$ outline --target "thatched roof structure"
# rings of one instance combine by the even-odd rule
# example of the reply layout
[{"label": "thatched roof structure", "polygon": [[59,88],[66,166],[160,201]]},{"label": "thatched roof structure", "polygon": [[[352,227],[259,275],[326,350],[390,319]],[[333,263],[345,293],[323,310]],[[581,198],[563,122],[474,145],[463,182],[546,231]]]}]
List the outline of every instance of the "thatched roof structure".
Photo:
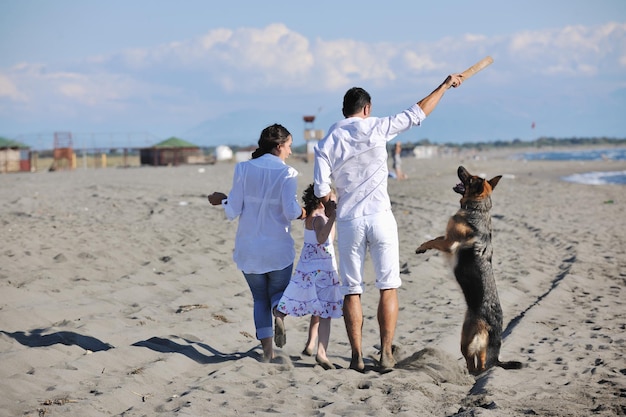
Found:
[{"label": "thatched roof structure", "polygon": [[0,149],[5,149],[9,148],[14,149],[27,149],[31,147],[20,142],[19,142],[1,137],[0,138]]},{"label": "thatched roof structure", "polygon": [[175,137],[171,137],[163,141],[152,146],[154,148],[198,148],[198,146],[182,139]]},{"label": "thatched roof structure", "polygon": [[30,160],[31,156],[30,147],[22,143],[4,138],[0,136],[0,172],[8,172],[31,171],[31,162]]},{"label": "thatched roof structure", "polygon": [[140,150],[140,160],[142,165],[176,165],[190,163],[195,163],[204,162],[204,157],[201,148],[196,145],[179,138],[173,137],[169,138],[150,147],[146,148]]}]

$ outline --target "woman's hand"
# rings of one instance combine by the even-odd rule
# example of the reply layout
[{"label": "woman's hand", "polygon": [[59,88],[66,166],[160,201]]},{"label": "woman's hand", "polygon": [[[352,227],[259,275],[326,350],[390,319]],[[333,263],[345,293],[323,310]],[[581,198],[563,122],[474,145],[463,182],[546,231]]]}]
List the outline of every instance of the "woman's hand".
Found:
[{"label": "woman's hand", "polygon": [[227,197],[228,196],[223,193],[219,192],[215,192],[209,195],[208,196],[208,201],[213,205],[221,205],[223,200],[227,198]]}]

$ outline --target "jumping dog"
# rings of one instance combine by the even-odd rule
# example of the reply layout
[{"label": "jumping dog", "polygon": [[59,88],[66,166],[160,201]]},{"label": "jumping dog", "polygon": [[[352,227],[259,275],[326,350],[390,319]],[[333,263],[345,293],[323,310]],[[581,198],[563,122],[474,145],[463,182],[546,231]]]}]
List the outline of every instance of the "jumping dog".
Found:
[{"label": "jumping dog", "polygon": [[492,206],[491,193],[503,176],[497,176],[489,180],[470,174],[463,166],[459,166],[457,173],[461,182],[452,189],[461,195],[460,208],[448,221],[445,235],[423,243],[416,249],[416,253],[423,253],[430,249],[436,249],[445,253],[451,262],[455,277],[463,292],[467,306],[461,337],[461,351],[466,361],[468,370],[471,374],[476,375],[494,366],[499,366],[506,369],[519,369],[523,365],[517,361],[503,362],[499,360],[503,322],[503,316],[492,268],[492,231],[490,210]]}]

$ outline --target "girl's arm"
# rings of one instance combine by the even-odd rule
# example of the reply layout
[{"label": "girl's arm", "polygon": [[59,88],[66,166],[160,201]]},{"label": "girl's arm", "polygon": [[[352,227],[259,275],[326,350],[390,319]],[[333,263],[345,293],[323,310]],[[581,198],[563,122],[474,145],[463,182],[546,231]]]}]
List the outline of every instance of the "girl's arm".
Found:
[{"label": "girl's arm", "polygon": [[[317,240],[320,245],[326,242],[333,231],[336,214],[334,210],[325,222],[322,216],[317,216],[313,221],[313,226],[316,233]],[[322,221],[318,221],[319,218]]]}]

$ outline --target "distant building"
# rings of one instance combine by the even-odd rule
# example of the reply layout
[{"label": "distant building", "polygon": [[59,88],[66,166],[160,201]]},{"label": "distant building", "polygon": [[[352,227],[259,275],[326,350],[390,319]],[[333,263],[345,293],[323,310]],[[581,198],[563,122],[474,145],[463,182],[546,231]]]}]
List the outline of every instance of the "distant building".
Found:
[{"label": "distant building", "polygon": [[439,147],[434,145],[419,145],[414,148],[413,151],[415,158],[420,159],[429,159],[433,157],[438,155]]},{"label": "distant building", "polygon": [[11,172],[31,172],[31,152],[29,147],[25,144],[0,137],[0,172],[4,173]]},{"label": "distant building", "polygon": [[196,145],[176,137],[172,137],[148,148],[144,148],[140,150],[140,161],[141,165],[150,165],[157,166],[186,164],[209,163],[200,147]]},{"label": "distant building", "polygon": [[306,142],[306,150],[305,161],[313,160],[314,156],[314,149],[317,144],[324,136],[324,130],[314,129],[314,123],[316,116],[312,115],[303,115],[304,127],[304,138]]},{"label": "distant building", "polygon": [[215,152],[216,160],[219,161],[229,161],[233,159],[233,152],[231,148],[227,146],[223,145],[221,145],[216,147]]},{"label": "distant building", "polygon": [[235,161],[237,162],[241,162],[249,160],[252,158],[252,153],[258,148],[255,146],[250,146],[243,148],[239,148],[235,154]]}]

